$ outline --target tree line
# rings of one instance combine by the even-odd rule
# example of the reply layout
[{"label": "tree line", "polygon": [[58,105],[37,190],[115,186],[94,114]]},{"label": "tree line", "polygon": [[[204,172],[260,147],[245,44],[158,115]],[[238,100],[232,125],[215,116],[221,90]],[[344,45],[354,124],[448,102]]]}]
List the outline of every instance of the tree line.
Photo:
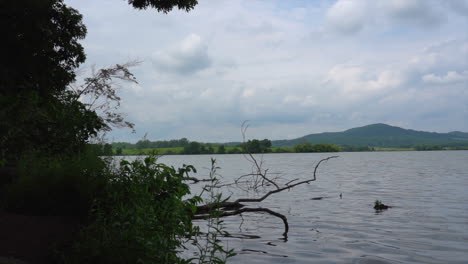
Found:
[{"label": "tree line", "polygon": [[[185,138],[180,139],[159,141],[151,141],[147,139],[140,140],[136,143],[118,142],[112,143],[113,154],[120,155],[142,155],[149,154],[153,152],[166,155],[177,154],[185,155],[202,154],[243,154],[250,153],[254,154],[261,153],[297,153],[320,152],[358,151],[372,151],[375,149],[368,147],[339,146],[337,145],[320,143],[316,144],[307,143],[299,144],[293,147],[272,147],[272,142],[268,139],[258,140],[260,139],[252,139],[236,145],[227,145],[219,143],[206,143],[194,141],[190,141]],[[105,153],[109,153],[109,148],[107,145]]]},{"label": "tree line", "polygon": [[[273,147],[271,140],[267,139],[260,140],[254,139],[238,144],[206,143],[194,141],[190,141],[186,138],[157,141],[151,141],[147,139],[140,140],[135,143],[121,142],[116,142],[102,146],[100,151],[101,155],[139,155],[148,154],[153,150],[158,151],[162,154],[166,155],[177,154],[187,155],[198,154],[231,154],[254,153],[303,153],[326,152],[357,152],[376,151],[376,147],[367,146],[339,145],[324,143],[313,144],[308,142],[299,144],[292,147]],[[409,150],[425,151],[428,150],[451,150],[466,149],[466,147],[449,147],[440,145],[426,144],[418,144],[405,147]]]}]

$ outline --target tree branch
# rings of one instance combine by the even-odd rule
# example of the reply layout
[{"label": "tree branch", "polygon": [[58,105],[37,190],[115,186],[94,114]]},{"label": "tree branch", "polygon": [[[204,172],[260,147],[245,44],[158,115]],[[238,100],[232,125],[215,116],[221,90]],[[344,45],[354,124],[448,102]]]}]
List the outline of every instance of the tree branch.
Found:
[{"label": "tree branch", "polygon": [[185,177],[184,180],[194,181],[193,182],[193,183],[204,182],[212,182],[216,180],[217,179],[200,179],[193,177]]},{"label": "tree branch", "polygon": [[[223,214],[228,212],[228,210],[236,210],[233,212],[247,212],[253,208],[242,208],[246,206],[241,203],[256,202],[261,202],[273,194],[288,190],[300,185],[304,184],[309,183],[316,180],[316,174],[319,167],[321,163],[330,159],[334,158],[338,158],[338,156],[330,156],[319,161],[314,169],[313,178],[311,179],[301,181],[294,184],[288,185],[284,187],[273,190],[268,192],[259,198],[240,198],[236,200],[231,202],[226,200],[222,202],[216,203],[211,203],[203,205],[197,206],[197,210],[195,216],[194,214],[193,219],[200,219],[196,217],[207,217],[206,214],[211,211],[215,209],[219,209],[223,211]],[[262,211],[266,211],[266,208],[262,208],[261,212]]]},{"label": "tree branch", "polygon": [[[242,213],[251,212],[264,212],[282,219],[282,220],[284,224],[284,229],[283,236],[287,236],[288,230],[289,232],[289,227],[287,219],[284,215],[271,210],[267,208],[262,208],[258,207],[260,208],[242,208],[232,211],[224,211],[218,216],[220,217],[224,217],[237,215],[241,215]],[[196,215],[191,218],[195,220],[207,219],[211,217],[213,217],[207,214],[203,214],[205,215]]]}]

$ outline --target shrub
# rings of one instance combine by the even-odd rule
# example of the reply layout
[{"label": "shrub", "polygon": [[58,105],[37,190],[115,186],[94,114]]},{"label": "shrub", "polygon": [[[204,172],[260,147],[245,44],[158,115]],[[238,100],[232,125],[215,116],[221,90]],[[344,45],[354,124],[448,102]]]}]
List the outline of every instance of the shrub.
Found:
[{"label": "shrub", "polygon": [[19,161],[17,169],[18,174],[11,184],[4,185],[3,195],[4,205],[8,211],[16,212],[25,214],[48,215],[68,215],[86,217],[94,199],[103,188],[106,181],[105,176],[108,172],[108,167],[105,160],[101,159],[91,152],[87,152],[71,157],[64,157],[41,155],[41,153],[31,153],[25,156]]},{"label": "shrub", "polygon": [[178,257],[177,252],[182,246],[184,241],[192,235],[193,230],[190,212],[195,210],[195,203],[201,200],[197,197],[185,201],[181,198],[190,193],[189,188],[183,181],[184,176],[195,169],[191,166],[185,166],[177,170],[172,167],[156,163],[155,156],[150,156],[141,161],[137,160],[133,162],[122,161],[117,171],[110,175],[102,197],[97,200],[91,212],[91,216],[94,220],[89,226],[84,229],[79,239],[65,259],[65,263],[183,263],[188,262]]}]

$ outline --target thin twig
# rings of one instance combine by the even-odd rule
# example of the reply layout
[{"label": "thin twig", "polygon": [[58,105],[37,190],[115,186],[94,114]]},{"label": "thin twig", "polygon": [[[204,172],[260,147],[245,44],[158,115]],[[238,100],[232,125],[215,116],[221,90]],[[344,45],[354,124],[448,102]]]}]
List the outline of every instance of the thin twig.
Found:
[{"label": "thin twig", "polygon": [[[239,215],[246,212],[264,212],[282,219],[282,220],[284,224],[284,229],[283,236],[287,236],[288,230],[289,232],[289,227],[287,219],[284,215],[271,210],[267,208],[242,208],[232,211],[224,211],[218,216],[221,217],[225,217],[230,216]],[[191,218],[195,220],[207,219],[211,217],[208,213],[203,215],[196,215]]]}]

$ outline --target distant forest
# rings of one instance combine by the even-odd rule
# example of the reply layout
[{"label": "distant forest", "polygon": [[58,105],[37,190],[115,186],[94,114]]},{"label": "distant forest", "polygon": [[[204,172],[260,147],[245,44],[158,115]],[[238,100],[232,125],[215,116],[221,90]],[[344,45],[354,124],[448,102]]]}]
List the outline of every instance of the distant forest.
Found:
[{"label": "distant forest", "polygon": [[120,155],[141,155],[153,153],[166,155],[175,154],[183,154],[187,155],[196,154],[230,154],[253,153],[281,153],[304,152],[336,152],[345,150],[348,151],[371,151],[371,148],[363,147],[352,148],[348,147],[343,148],[332,144],[309,144],[311,143],[299,144],[294,147],[272,147],[272,140],[265,139],[261,140],[255,139],[249,140],[243,143],[235,144],[207,143],[192,141],[183,138],[174,140],[160,141],[140,140],[134,144],[125,142],[116,142],[104,147],[106,154],[110,154],[109,149],[111,148],[113,154]]},{"label": "distant forest", "polygon": [[186,138],[158,141],[151,141],[145,138],[135,143],[119,142],[112,143],[111,147],[105,147],[105,153],[109,153],[111,148],[113,154],[122,155],[141,155],[155,152],[166,155],[171,154],[228,154],[251,153],[292,153],[315,152],[335,152],[342,151],[346,152],[359,151],[416,150],[420,151],[435,150],[449,150],[468,149],[468,133],[460,132],[441,133],[418,131],[382,124],[373,124],[365,126],[354,128],[341,132],[330,132],[307,135],[296,139],[286,140],[253,139],[246,142],[208,143],[190,141]]}]

